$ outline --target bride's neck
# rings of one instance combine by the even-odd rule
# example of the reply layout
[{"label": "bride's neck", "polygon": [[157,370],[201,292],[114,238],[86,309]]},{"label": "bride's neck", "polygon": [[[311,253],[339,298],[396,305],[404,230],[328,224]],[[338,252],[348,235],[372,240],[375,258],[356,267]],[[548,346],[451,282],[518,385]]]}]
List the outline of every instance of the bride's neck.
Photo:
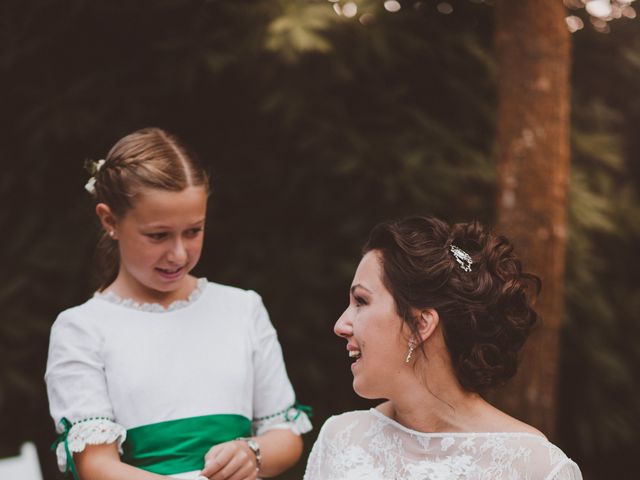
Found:
[{"label": "bride's neck", "polygon": [[387,414],[396,421],[410,429],[422,432],[461,432],[474,431],[474,412],[478,411],[484,401],[478,394],[467,393],[465,398],[460,398],[455,401],[434,397],[427,401],[389,401],[387,407]]},{"label": "bride's neck", "polygon": [[414,385],[400,389],[383,407],[383,412],[401,424],[413,430],[424,432],[439,432],[472,431],[474,427],[474,421],[481,410],[486,403],[479,394],[470,392],[462,388],[455,377],[451,375],[442,375],[428,378],[418,379]]}]

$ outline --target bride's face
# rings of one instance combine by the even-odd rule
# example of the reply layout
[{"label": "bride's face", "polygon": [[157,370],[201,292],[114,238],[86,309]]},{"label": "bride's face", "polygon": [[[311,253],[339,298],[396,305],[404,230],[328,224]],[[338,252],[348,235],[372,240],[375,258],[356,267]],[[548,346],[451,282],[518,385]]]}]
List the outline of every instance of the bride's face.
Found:
[{"label": "bride's face", "polygon": [[402,320],[397,313],[393,297],[382,282],[383,274],[380,253],[376,251],[370,251],[362,259],[355,274],[350,290],[349,305],[334,326],[334,332],[347,340],[347,348],[350,357],[354,359],[351,369],[354,376],[353,387],[357,394],[366,398],[389,398],[394,381],[407,370],[404,360],[407,348]]}]

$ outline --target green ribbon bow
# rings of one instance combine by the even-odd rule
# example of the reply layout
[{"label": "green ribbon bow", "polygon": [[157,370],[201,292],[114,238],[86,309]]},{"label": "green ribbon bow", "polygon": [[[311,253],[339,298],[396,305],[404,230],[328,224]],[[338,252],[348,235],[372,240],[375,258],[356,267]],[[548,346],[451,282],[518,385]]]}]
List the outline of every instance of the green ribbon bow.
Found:
[{"label": "green ribbon bow", "polygon": [[68,435],[73,425],[66,417],[63,417],[60,422],[63,426],[64,430],[58,437],[51,447],[51,450],[55,452],[59,444],[63,442],[67,458],[65,473],[67,473],[70,471],[74,479],[75,480],[80,480],[80,479],[73,460],[73,456],[69,449],[68,442]]},{"label": "green ribbon bow", "polygon": [[300,404],[296,402],[291,408],[295,410],[295,415],[290,419],[290,409],[287,410],[285,414],[285,421],[293,421],[297,420],[302,412],[306,413],[309,417],[313,417],[313,412],[312,407]]}]

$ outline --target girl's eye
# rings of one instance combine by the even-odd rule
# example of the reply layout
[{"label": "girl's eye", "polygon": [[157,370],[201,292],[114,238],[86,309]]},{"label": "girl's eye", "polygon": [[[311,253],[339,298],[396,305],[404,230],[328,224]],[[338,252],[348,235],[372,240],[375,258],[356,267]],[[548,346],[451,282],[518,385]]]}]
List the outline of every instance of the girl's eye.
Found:
[{"label": "girl's eye", "polygon": [[161,240],[165,238],[167,234],[162,232],[163,233],[152,233],[146,234],[147,237],[153,240],[157,240],[155,241]]},{"label": "girl's eye", "polygon": [[186,235],[189,237],[196,237],[202,230],[201,226],[196,228],[193,228],[186,231]]}]

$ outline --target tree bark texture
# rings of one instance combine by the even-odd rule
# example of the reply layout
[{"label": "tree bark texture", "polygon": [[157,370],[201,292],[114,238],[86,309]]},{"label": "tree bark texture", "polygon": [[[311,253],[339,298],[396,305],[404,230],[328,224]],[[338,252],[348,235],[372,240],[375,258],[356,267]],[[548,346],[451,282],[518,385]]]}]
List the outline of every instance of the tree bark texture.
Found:
[{"label": "tree bark texture", "polygon": [[553,439],[555,432],[556,410],[556,391],[559,351],[559,332],[563,316],[565,257],[570,149],[569,144],[570,76],[570,36],[565,21],[566,12],[562,0],[496,0],[495,48],[499,67],[497,137],[497,232],[505,234],[512,240],[526,270],[540,276],[544,286],[535,306],[542,319],[524,349],[519,373],[511,383],[491,398],[509,413],[535,426]]}]

